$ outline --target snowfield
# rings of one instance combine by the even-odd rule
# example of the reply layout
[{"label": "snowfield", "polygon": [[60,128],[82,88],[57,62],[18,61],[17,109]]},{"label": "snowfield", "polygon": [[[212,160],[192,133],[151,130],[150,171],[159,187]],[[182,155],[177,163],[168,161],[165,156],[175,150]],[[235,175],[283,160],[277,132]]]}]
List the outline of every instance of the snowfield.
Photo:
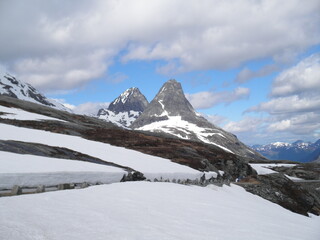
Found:
[{"label": "snowfield", "polygon": [[105,114],[102,114],[98,116],[98,118],[114,124],[120,127],[127,128],[131,125],[133,121],[134,121],[139,117],[140,113],[140,112],[135,111],[123,112],[115,113],[107,109],[104,109]]},{"label": "snowfield", "polygon": [[[115,163],[123,166],[127,166],[143,173],[145,177],[151,180],[155,178],[171,179],[199,179],[203,174],[203,172],[198,171],[189,167],[172,162],[170,160],[145,154],[133,150],[112,146],[108,144],[87,140],[79,137],[53,133],[44,131],[24,128],[4,124],[0,124],[0,140],[13,140],[27,142],[39,143],[51,146],[63,147],[95,157],[99,158],[106,161]],[[207,179],[214,175],[215,177],[215,173],[207,173]],[[0,169],[1,167],[1,159],[4,159],[0,157]]]},{"label": "snowfield", "polygon": [[[226,151],[235,154],[231,150],[218,144],[212,142],[207,139],[209,137],[215,135],[225,138],[222,133],[221,134],[218,130],[214,130],[218,132],[212,132],[214,129],[198,127],[196,124],[194,124],[181,119],[181,116],[169,116],[165,110],[160,116],[167,116],[169,120],[165,120],[154,122],[136,129],[136,130],[145,131],[155,132],[160,131],[176,136],[180,138],[188,140],[188,136],[185,137],[175,132],[176,129],[185,133],[186,134],[194,133],[199,139],[205,143],[214,145]],[[163,109],[164,107],[161,101],[159,101]]]},{"label": "snowfield", "polygon": [[146,240],[190,240],[213,240],[217,239],[230,240],[272,240],[316,240],[320,239],[320,218],[313,216],[309,218],[291,212],[279,206],[247,192],[237,185],[218,187],[211,185],[204,187],[189,186],[167,183],[130,182],[101,185],[79,190],[68,190],[30,195],[25,195],[0,199],[0,239],[20,240],[48,239],[53,240],[69,239],[82,240],[92,239],[99,240],[129,240],[133,239]]},{"label": "snowfield", "polygon": [[6,113],[2,115],[0,115],[0,118],[7,119],[26,120],[46,120],[63,121],[63,120],[46,116],[44,115],[28,112],[20,109],[4,107],[5,106],[0,106],[0,112]]},{"label": "snowfield", "polygon": [[104,183],[109,183],[120,182],[121,179],[127,172],[119,168],[86,162],[73,160],[61,159],[38,156],[18,154],[0,151],[0,189],[11,189],[14,185],[23,186],[29,186],[27,187],[42,185],[48,186],[66,183],[81,183],[85,182],[90,183],[95,183],[99,182]]},{"label": "snowfield", "polygon": [[268,168],[277,167],[293,167],[297,165],[295,164],[291,164],[273,163],[264,163],[262,164],[250,164],[250,166],[256,170],[258,174],[258,175],[262,175],[275,173],[277,172],[273,170]]}]

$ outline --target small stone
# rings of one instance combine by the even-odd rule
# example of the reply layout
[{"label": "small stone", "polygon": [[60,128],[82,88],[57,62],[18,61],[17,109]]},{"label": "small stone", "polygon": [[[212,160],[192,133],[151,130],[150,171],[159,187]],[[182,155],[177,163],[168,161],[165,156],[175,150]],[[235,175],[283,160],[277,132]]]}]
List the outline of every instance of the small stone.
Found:
[{"label": "small stone", "polygon": [[18,185],[14,185],[16,186],[13,186],[11,193],[13,195],[18,195],[22,194],[22,190],[21,187],[18,186]]},{"label": "small stone", "polygon": [[39,185],[36,190],[36,193],[40,193],[45,192],[45,186],[43,185]]}]

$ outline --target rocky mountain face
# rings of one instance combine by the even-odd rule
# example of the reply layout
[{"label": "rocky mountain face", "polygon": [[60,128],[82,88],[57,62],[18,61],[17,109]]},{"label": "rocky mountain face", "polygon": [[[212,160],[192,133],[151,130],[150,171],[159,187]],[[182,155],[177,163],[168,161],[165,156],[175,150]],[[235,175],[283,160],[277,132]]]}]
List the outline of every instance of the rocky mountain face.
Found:
[{"label": "rocky mountain face", "polygon": [[264,159],[261,155],[255,152],[239,141],[236,136],[221,129],[211,123],[194,110],[192,106],[186,98],[183,91],[180,83],[175,80],[170,80],[164,84],[156,96],[147,107],[137,120],[132,123],[131,128],[141,131],[149,131],[155,133],[160,133],[165,134],[183,139],[195,141],[199,141],[216,146],[225,151],[253,159],[260,160]]},{"label": "rocky mountain face", "polygon": [[313,143],[309,142],[305,142],[301,140],[299,140],[293,143],[277,142],[265,145],[253,145],[252,148],[266,157],[272,160],[287,160],[303,162],[309,162],[314,161],[320,158],[320,139]]},{"label": "rocky mountain face", "polygon": [[25,83],[22,81],[7,73],[6,74],[2,73],[0,73],[0,95],[4,95],[8,96],[22,100],[40,104],[51,107],[57,109],[70,112],[71,110],[67,108],[61,104],[51,99],[46,98],[46,97],[29,84]]},{"label": "rocky mountain face", "polygon": [[145,97],[138,88],[129,88],[118,97],[109,105],[108,109],[100,109],[97,114],[98,118],[111,122],[121,127],[129,127],[132,123],[132,122],[136,120],[145,109],[149,103]]}]

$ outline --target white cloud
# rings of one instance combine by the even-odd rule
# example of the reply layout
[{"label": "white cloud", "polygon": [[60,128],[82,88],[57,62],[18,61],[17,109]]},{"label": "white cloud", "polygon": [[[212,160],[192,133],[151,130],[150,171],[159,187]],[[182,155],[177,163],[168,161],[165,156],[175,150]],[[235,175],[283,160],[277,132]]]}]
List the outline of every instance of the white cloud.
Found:
[{"label": "white cloud", "polygon": [[258,105],[250,108],[245,112],[258,112],[262,111],[267,112],[270,114],[297,114],[305,112],[316,111],[320,110],[320,95],[311,95],[303,97],[302,97],[295,95],[293,96],[283,97],[271,99],[270,101],[261,103]]},{"label": "white cloud", "polygon": [[78,55],[66,56],[56,56],[39,59],[27,58],[16,62],[13,66],[13,71],[18,73],[19,78],[29,83],[39,90],[49,92],[57,89],[70,90],[80,86],[102,75],[107,70],[107,63],[103,60],[107,54],[106,54],[104,50],[98,50],[96,51],[82,56]]},{"label": "white cloud", "polygon": [[108,102],[86,102],[88,103],[79,104],[81,105],[74,106],[72,110],[76,113],[79,114],[91,115],[95,115],[98,113],[99,109],[103,108],[107,108],[108,107],[110,103]]},{"label": "white cloud", "polygon": [[214,115],[200,114],[212,123],[217,126],[221,126],[227,119],[228,118],[215,114]]},{"label": "white cloud", "polygon": [[245,117],[245,118],[239,121],[229,121],[225,126],[224,124],[224,129],[227,131],[234,133],[252,132],[253,132],[260,128],[261,127],[260,125],[264,122],[260,119],[251,117]]},{"label": "white cloud", "polygon": [[75,113],[77,114],[92,115],[97,115],[98,111],[102,108],[108,108],[108,107],[110,103],[108,102],[88,102],[78,105],[74,105],[67,102],[66,101],[65,99],[52,99],[62,104],[66,107],[70,109]]},{"label": "white cloud", "polygon": [[106,79],[108,82],[117,83],[123,82],[125,80],[129,78],[126,74],[119,72],[115,72],[117,73],[112,74],[106,77],[108,78]]},{"label": "white cloud", "polygon": [[282,120],[276,121],[269,125],[267,130],[272,133],[277,132],[290,132],[297,135],[307,135],[311,136],[315,134],[318,129],[319,131],[320,127],[320,113],[317,113],[311,112],[302,115],[298,115],[290,117],[286,117],[288,118]]},{"label": "white cloud", "polygon": [[275,64],[269,64],[271,65],[267,65],[256,71],[253,71],[247,68],[242,69],[238,74],[236,77],[235,82],[242,83],[244,83],[254,78],[257,78],[265,76],[270,74],[278,70],[279,68],[279,66]]},{"label": "white cloud", "polygon": [[303,93],[307,91],[320,91],[320,53],[309,56],[305,59],[301,61],[295,66],[283,72],[274,80],[272,89],[271,96],[276,97],[281,96],[285,96]]},{"label": "white cloud", "polygon": [[217,92],[200,92],[193,94],[186,94],[186,97],[190,102],[195,109],[203,109],[212,107],[215,105],[222,103],[228,104],[239,100],[248,98],[250,94],[250,89],[241,87],[239,87],[234,90],[230,92],[229,91]]},{"label": "white cloud", "polygon": [[[76,87],[104,74],[110,63],[120,55],[121,61],[142,60],[164,60],[164,66],[159,66],[158,71],[166,73],[208,69],[225,69],[238,66],[247,61],[271,57],[278,61],[293,58],[307,48],[319,43],[320,32],[319,25],[319,18],[320,5],[318,0],[301,1],[297,0],[279,2],[275,0],[250,1],[252,0],[232,1],[206,0],[200,1],[169,0],[136,1],[66,1],[68,2],[31,0],[32,1],[0,1],[0,30],[2,34],[0,40],[0,62],[15,70],[16,76],[23,75],[30,81],[42,84],[41,89],[58,90]],[[64,64],[55,64],[52,69],[48,68],[52,59]],[[90,59],[98,51],[102,51],[106,55]],[[63,78],[55,85],[50,82]],[[30,62],[37,66],[30,68]],[[64,65],[70,66],[69,72]]]},{"label": "white cloud", "polygon": [[296,65],[282,72],[274,80],[270,96],[271,100],[259,104],[246,110],[245,112],[265,112],[269,114],[267,121],[265,122],[266,126],[264,133],[267,136],[274,135],[276,132],[278,137],[286,135],[292,137],[301,138],[301,136],[307,139],[313,138],[320,131],[320,97],[319,93],[320,87],[320,54],[315,54],[302,60]]}]

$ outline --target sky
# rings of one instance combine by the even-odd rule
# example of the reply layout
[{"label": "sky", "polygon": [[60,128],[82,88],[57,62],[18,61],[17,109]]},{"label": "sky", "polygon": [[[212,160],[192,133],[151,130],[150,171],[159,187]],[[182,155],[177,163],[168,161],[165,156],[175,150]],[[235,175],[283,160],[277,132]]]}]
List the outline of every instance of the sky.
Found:
[{"label": "sky", "polygon": [[0,68],[4,69],[24,81],[29,83],[49,97],[56,99],[74,108],[75,113],[96,113],[100,107],[105,107],[125,90],[131,87],[138,87],[150,102],[153,99],[162,85],[169,79],[175,79],[182,84],[186,96],[195,109],[216,125],[237,135],[240,140],[247,144],[263,144],[279,141],[292,142],[297,140],[314,141],[320,138],[320,0],[301,1],[297,0],[232,0],[228,1],[210,0],[132,0],[128,1],[120,0],[93,1],[79,0],[58,1],[54,0],[0,0]]}]

